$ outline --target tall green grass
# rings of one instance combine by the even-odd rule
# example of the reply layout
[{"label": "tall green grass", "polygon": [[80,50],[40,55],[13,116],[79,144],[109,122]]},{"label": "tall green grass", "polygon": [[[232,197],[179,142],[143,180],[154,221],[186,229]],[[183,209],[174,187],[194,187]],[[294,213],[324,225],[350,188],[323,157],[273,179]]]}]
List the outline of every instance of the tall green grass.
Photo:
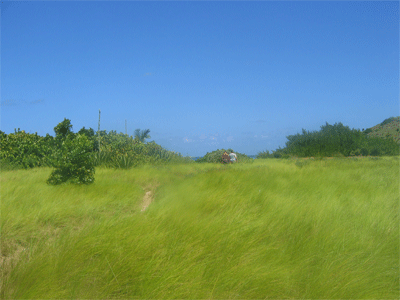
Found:
[{"label": "tall green grass", "polygon": [[[1,211],[3,270],[2,297],[15,299],[60,298],[163,298],[233,298],[237,299],[274,298],[344,299],[399,298],[399,158],[384,158],[377,160],[364,159],[356,160],[341,159],[309,161],[273,160],[255,161],[251,164],[220,165],[196,164],[147,167],[130,170],[96,169],[96,182],[90,186],[64,186],[50,187],[45,184],[50,168],[1,172]],[[154,201],[144,212],[140,212],[141,202],[146,190],[156,191]]]}]

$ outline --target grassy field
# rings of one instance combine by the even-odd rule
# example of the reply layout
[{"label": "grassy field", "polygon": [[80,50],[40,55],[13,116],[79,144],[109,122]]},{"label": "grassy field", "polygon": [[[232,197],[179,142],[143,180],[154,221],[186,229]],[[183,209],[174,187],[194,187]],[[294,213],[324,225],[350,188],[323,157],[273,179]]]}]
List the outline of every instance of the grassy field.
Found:
[{"label": "grassy field", "polygon": [[[256,160],[252,163],[231,165],[199,164],[175,165],[124,170],[96,169],[95,184],[88,186],[48,186],[45,182],[52,169],[5,171],[1,172],[1,220],[2,282],[1,297],[9,299],[62,299],[158,298],[162,299],[179,298],[258,299],[262,298],[355,299],[399,299],[399,157],[374,159],[290,160]],[[153,191],[154,201],[142,212],[143,198],[147,191]]]}]

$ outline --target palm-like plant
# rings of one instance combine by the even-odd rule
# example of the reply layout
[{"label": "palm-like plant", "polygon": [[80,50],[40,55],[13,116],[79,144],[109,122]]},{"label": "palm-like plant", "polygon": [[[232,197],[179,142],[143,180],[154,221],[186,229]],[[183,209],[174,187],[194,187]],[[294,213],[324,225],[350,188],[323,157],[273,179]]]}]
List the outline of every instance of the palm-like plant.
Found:
[{"label": "palm-like plant", "polygon": [[149,134],[150,130],[148,129],[143,130],[137,129],[136,129],[134,133],[135,139],[143,143],[145,143],[145,140],[151,138]]}]

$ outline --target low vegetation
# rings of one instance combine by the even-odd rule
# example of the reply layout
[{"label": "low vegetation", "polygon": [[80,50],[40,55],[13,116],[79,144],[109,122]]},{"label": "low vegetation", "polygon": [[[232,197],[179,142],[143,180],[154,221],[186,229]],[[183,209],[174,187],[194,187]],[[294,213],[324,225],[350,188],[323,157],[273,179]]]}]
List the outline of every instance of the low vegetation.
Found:
[{"label": "low vegetation", "polygon": [[364,133],[368,134],[369,137],[386,138],[392,138],[398,143],[400,143],[400,117],[390,117],[392,118],[385,119],[383,122],[368,129],[366,129]]},{"label": "low vegetation", "polygon": [[278,149],[270,153],[268,150],[258,153],[257,158],[277,158],[300,157],[313,157],[356,156],[395,156],[400,154],[400,117],[387,119],[380,124],[364,131],[357,129],[351,129],[341,123],[329,124],[323,125],[319,131],[308,131],[302,128],[302,133],[287,136],[286,147]]},{"label": "low vegetation", "polygon": [[77,134],[76,136],[72,135],[67,136],[62,142],[61,146],[54,155],[58,158],[54,160],[53,164],[55,168],[47,181],[47,183],[55,185],[65,183],[69,181],[76,184],[84,184],[93,183],[95,170],[94,163],[94,153],[91,151],[93,147],[93,142],[88,139],[85,135]]},{"label": "low vegetation", "polygon": [[[208,153],[204,156],[196,160],[197,163],[202,163],[206,162],[211,163],[222,163],[222,155],[226,150],[228,154],[232,152],[234,150],[232,149],[219,149]],[[234,152],[237,156],[238,162],[251,162],[253,159],[244,154],[240,153]]]},{"label": "low vegetation", "polygon": [[[399,157],[370,158],[305,160],[301,159],[287,160],[271,159],[228,165],[205,163],[154,165],[143,165],[133,169],[113,169],[101,167],[96,168],[96,181],[90,185],[48,185],[44,183],[53,170],[47,167],[22,170],[1,171],[1,237],[2,299],[142,299],[203,298],[234,299],[277,298],[338,299],[399,299]],[[143,199],[149,189],[154,191],[152,203],[142,212]]]},{"label": "low vegetation", "polygon": [[128,169],[146,164],[158,165],[168,163],[194,163],[189,157],[184,157],[179,153],[167,150],[153,141],[145,142],[149,137],[150,129],[143,130],[137,129],[134,137],[114,131],[100,131],[96,134],[92,128],[87,129],[84,127],[76,133],[72,132],[73,127],[69,119],[65,119],[54,127],[55,137],[48,134],[44,137],[37,134],[31,134],[19,129],[9,135],[0,131],[0,169],[5,170],[25,169],[37,167],[51,167],[56,168],[47,183],[56,184],[67,182],[82,183],[93,183],[94,167],[103,167]]}]

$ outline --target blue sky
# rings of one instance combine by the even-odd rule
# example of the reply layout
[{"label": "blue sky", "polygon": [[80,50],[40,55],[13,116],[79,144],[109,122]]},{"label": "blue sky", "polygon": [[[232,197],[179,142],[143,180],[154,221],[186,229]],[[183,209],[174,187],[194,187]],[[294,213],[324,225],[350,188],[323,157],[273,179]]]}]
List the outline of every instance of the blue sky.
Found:
[{"label": "blue sky", "polygon": [[248,155],[285,146],[286,136],[306,130],[318,130],[322,124],[339,122],[358,129],[371,127],[390,117],[399,115],[399,1],[343,2],[310,1],[282,2],[259,1],[255,2],[201,1],[156,2],[76,1],[13,2],[3,1],[1,7],[1,130],[9,134],[16,128],[41,135],[54,134],[53,128],[65,118],[71,119],[75,133],[83,127],[97,129],[99,108],[101,111],[101,130],[125,132],[125,119],[130,136],[136,128],[150,129],[151,139],[165,148],[191,156],[201,156],[216,149],[229,148]]}]

